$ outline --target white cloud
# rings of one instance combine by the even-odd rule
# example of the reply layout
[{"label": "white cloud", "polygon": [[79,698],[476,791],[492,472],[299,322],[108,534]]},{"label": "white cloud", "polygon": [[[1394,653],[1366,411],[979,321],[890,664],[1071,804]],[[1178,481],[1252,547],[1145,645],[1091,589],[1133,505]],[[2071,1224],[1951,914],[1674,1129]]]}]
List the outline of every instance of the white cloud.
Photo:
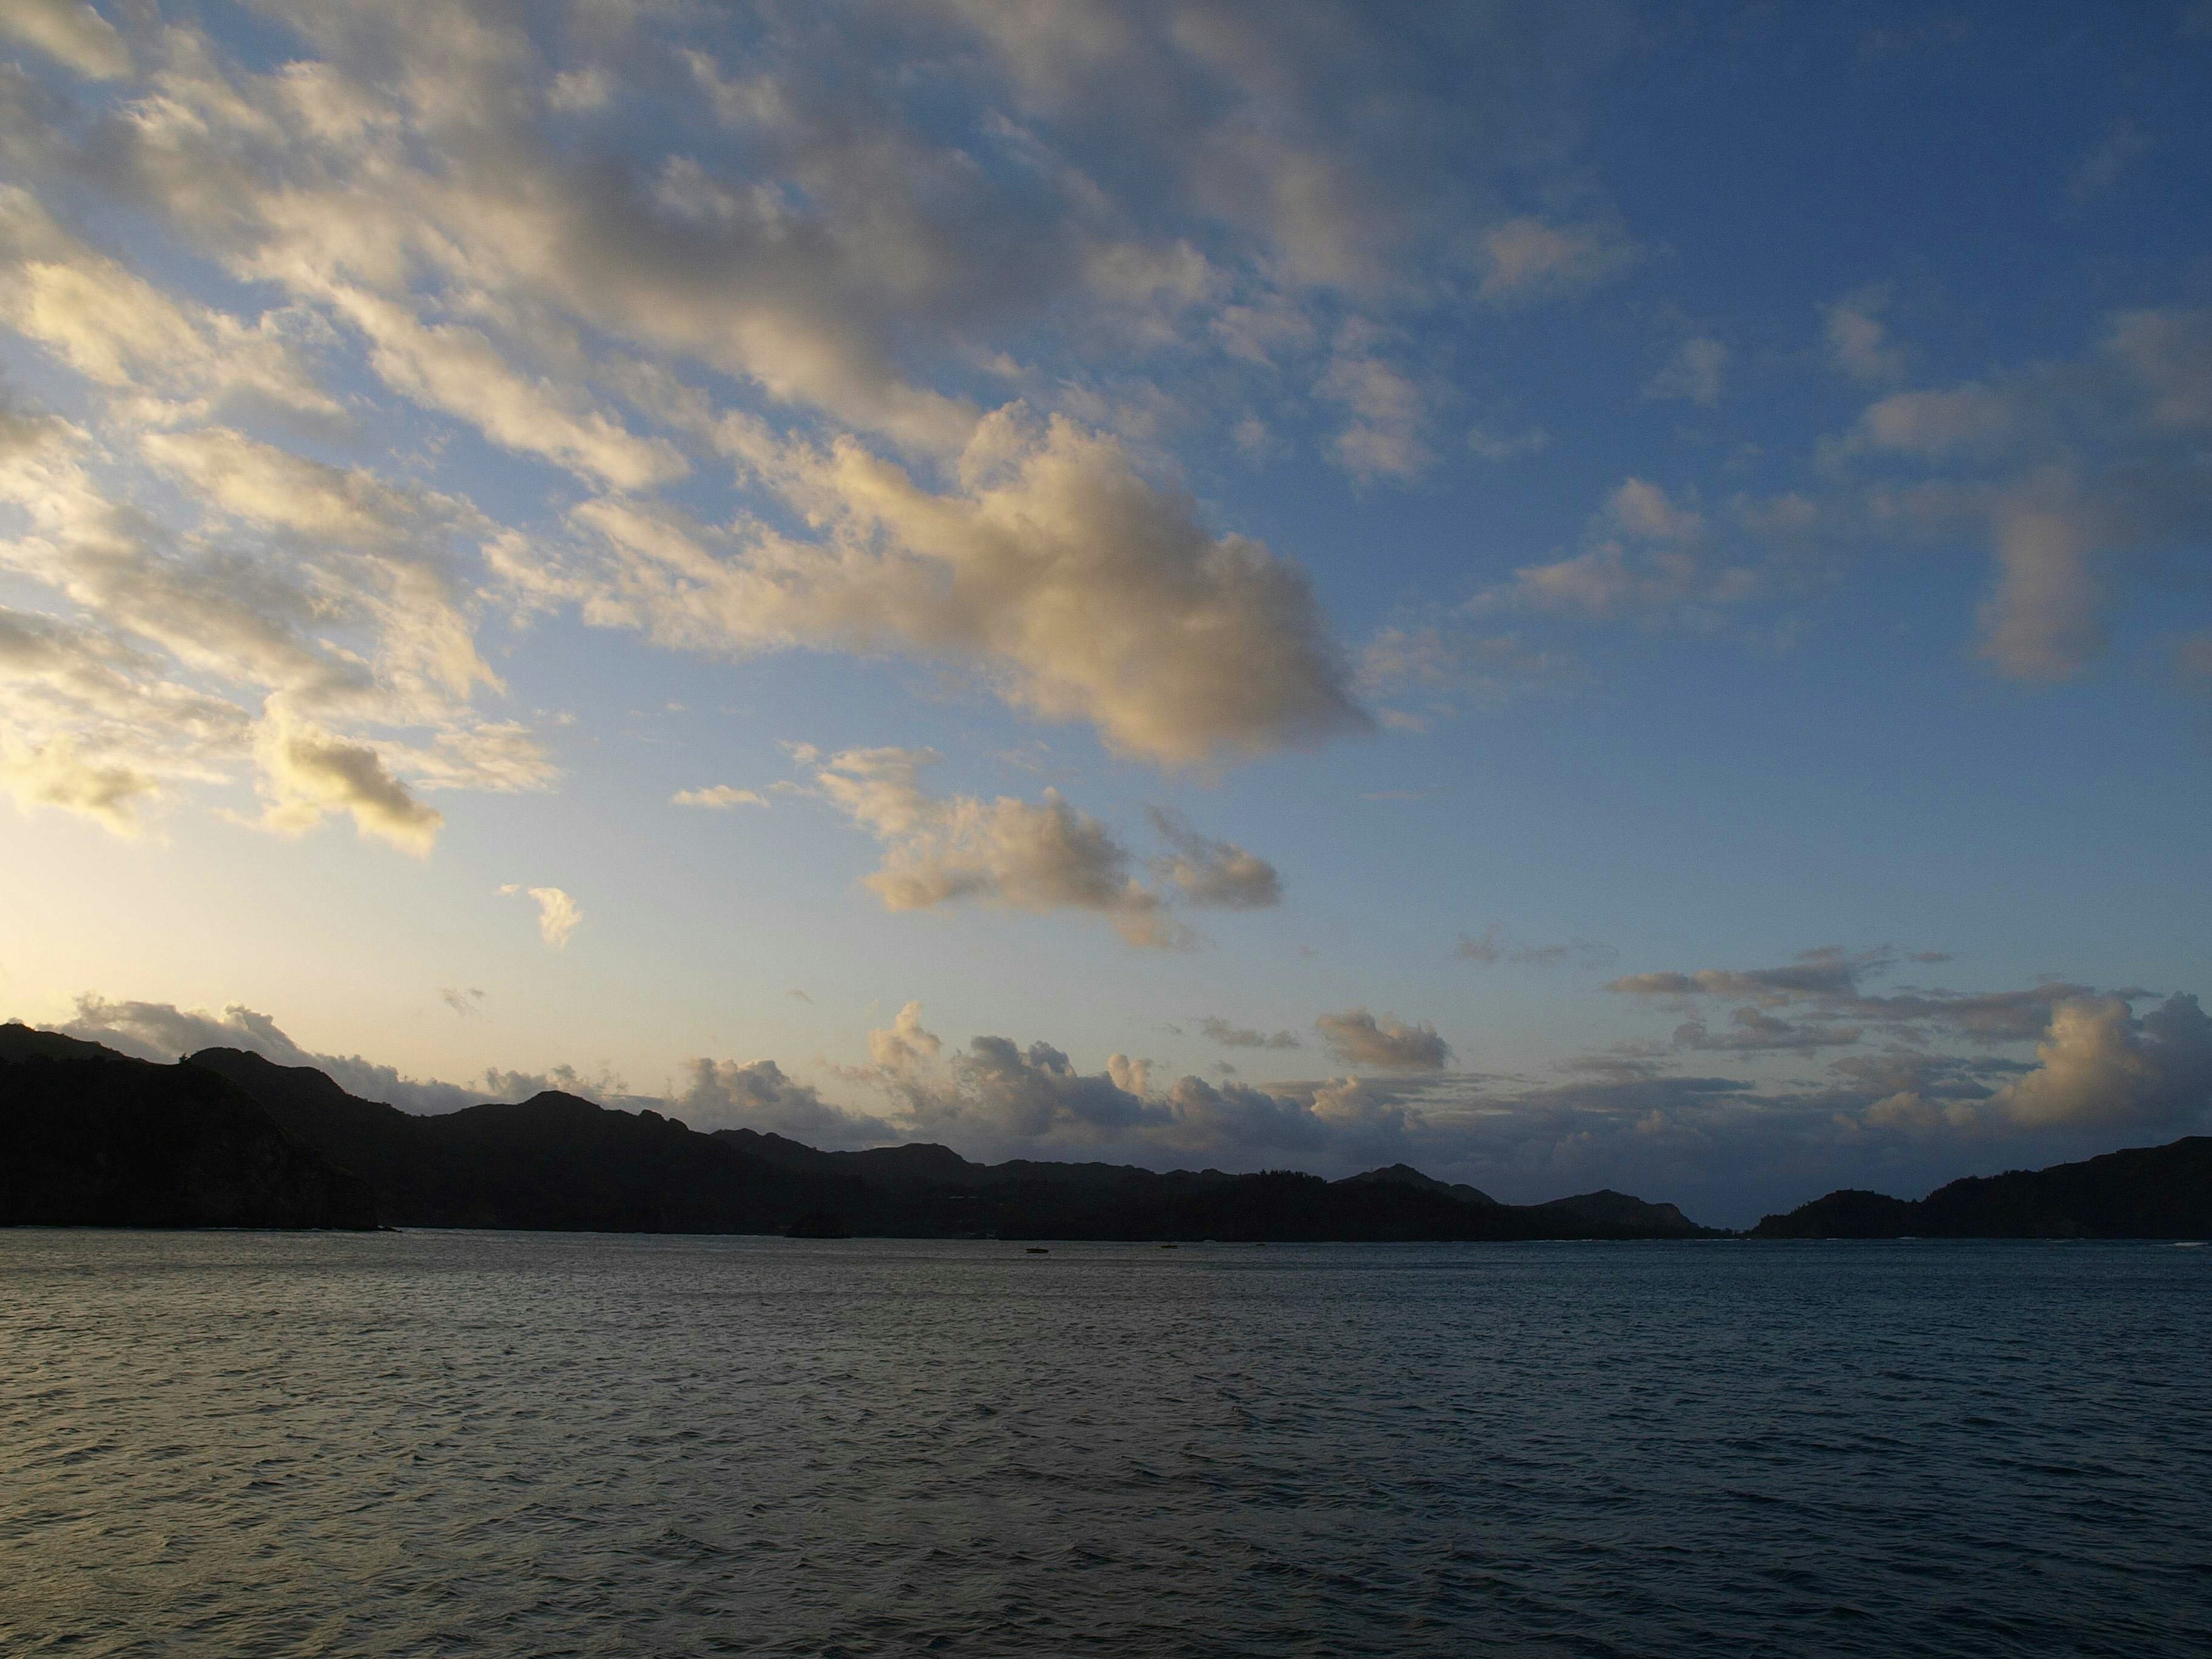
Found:
[{"label": "white cloud", "polygon": [[2175,995],[2139,1020],[2121,997],[2069,999],[2053,1007],[2049,1029],[2037,1048],[2038,1068],[1999,1088],[1988,1102],[1988,1111],[2029,1127],[2172,1124],[2200,1116],[2212,1103],[2212,1017],[2205,1016],[2194,995]]},{"label": "white cloud", "polygon": [[1887,296],[1875,291],[1836,304],[1825,313],[1825,332],[1833,364],[1840,372],[1865,385],[1889,385],[1903,379],[1906,371],[1905,351],[1891,339],[1887,327],[1878,313]]},{"label": "white cloud", "polygon": [[1480,238],[1486,267],[1477,293],[1492,302],[1516,302],[1576,291],[1598,283],[1623,270],[1635,258],[1635,247],[1609,228],[1596,226],[1560,227],[1531,217],[1520,217],[1494,226]]},{"label": "white cloud", "polygon": [[[964,900],[1039,912],[1076,910],[1102,915],[1133,945],[1177,948],[1194,942],[1172,907],[1250,909],[1279,902],[1279,878],[1272,865],[1233,843],[1206,837],[1172,815],[1152,810],[1152,825],[1172,850],[1151,863],[1157,885],[1148,885],[1135,874],[1136,858],[1108,825],[1070,805],[1056,790],[1048,789],[1040,801],[928,794],[921,785],[921,771],[940,759],[933,750],[887,748],[842,751],[815,769],[813,789],[875,837],[884,848],[882,864],[864,883],[892,911],[920,910]],[[814,751],[802,744],[794,751],[809,762]]]},{"label": "white cloud", "polygon": [[80,75],[94,79],[113,79],[130,75],[132,67],[130,54],[118,32],[85,0],[12,0],[0,13],[0,32],[38,48]]},{"label": "white cloud", "polygon": [[939,758],[933,751],[881,749],[840,752],[815,773],[816,785],[827,798],[877,838],[884,849],[882,865],[865,883],[890,911],[919,910],[966,898],[1031,911],[1072,909],[1102,914],[1132,945],[1160,947],[1182,944],[1184,935],[1168,915],[1164,899],[1131,874],[1132,854],[1103,823],[1069,806],[1054,790],[1036,805],[1005,796],[988,801],[969,796],[932,797],[921,789],[919,771]]},{"label": "white cloud", "polygon": [[1413,381],[1380,355],[1381,331],[1364,319],[1354,319],[1338,332],[1328,366],[1316,386],[1322,397],[1345,406],[1352,418],[1333,442],[1336,462],[1362,483],[1382,477],[1413,479],[1429,469],[1436,458],[1420,438],[1425,417],[1425,398]]},{"label": "white cloud", "polygon": [[921,1025],[921,1004],[915,1000],[903,1005],[890,1027],[869,1031],[866,1042],[871,1059],[876,1065],[896,1075],[907,1075],[940,1054],[941,1040]]},{"label": "white cloud", "polygon": [[827,545],[807,546],[755,529],[745,544],[718,550],[711,535],[671,515],[611,499],[586,505],[576,520],[603,539],[604,556],[565,565],[535,550],[509,573],[523,586],[581,605],[586,621],[648,628],[668,644],[740,652],[794,645],[903,651],[974,664],[1012,704],[1048,720],[1089,720],[1111,748],[1170,765],[1193,765],[1316,742],[1364,726],[1304,574],[1247,539],[1208,532],[1191,500],[1146,483],[1116,443],[1056,418],[1039,427],[1014,410],[985,422],[964,457],[961,490],[938,495],[850,441],[822,450],[769,445],[754,454],[781,495],[826,532]]},{"label": "white cloud", "polygon": [[503,896],[515,896],[526,892],[539,908],[539,929],[542,939],[550,948],[562,949],[582,919],[582,913],[570,895],[556,886],[532,886],[526,888],[518,884],[508,884],[497,890]]},{"label": "white cloud", "polygon": [[1863,413],[1853,442],[1867,448],[1905,453],[1925,459],[1995,453],[2009,445],[2020,433],[2021,412],[2014,398],[1976,382],[1950,388],[1895,392],[1873,404]]},{"label": "white cloud", "polygon": [[1709,409],[1718,404],[1722,395],[1725,374],[1733,354],[1723,342],[1707,336],[1686,339],[1668,363],[1646,384],[1644,394],[1648,399],[1683,399]]},{"label": "white cloud", "polygon": [[0,738],[0,787],[6,787],[22,810],[39,805],[54,806],[91,817],[125,836],[137,834],[139,802],[159,793],[159,781],[125,764],[86,760],[70,738],[58,736],[35,748],[11,738]]},{"label": "white cloud", "polygon": [[671,797],[672,804],[717,810],[732,810],[741,805],[769,806],[769,799],[757,791],[722,784],[677,792]]}]

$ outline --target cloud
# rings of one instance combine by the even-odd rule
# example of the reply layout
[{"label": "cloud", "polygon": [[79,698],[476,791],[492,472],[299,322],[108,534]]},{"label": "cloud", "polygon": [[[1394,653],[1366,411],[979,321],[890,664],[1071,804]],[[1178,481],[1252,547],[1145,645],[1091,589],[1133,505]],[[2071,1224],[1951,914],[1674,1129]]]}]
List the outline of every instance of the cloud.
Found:
[{"label": "cloud", "polygon": [[1425,397],[1413,380],[1380,356],[1381,333],[1372,324],[1355,318],[1338,332],[1328,366],[1316,386],[1322,397],[1346,407],[1352,421],[1333,441],[1333,456],[1339,465],[1364,483],[1384,477],[1411,480],[1427,470],[1436,459],[1420,438],[1425,417]]},{"label": "cloud", "polygon": [[1548,968],[1571,962],[1585,969],[1605,966],[1616,955],[1612,947],[1588,941],[1535,945],[1516,939],[1500,924],[1492,923],[1480,937],[1462,933],[1452,953],[1455,958],[1490,965],[1499,963]]},{"label": "cloud", "polygon": [[494,1086],[494,1075],[488,1073],[482,1088],[408,1078],[392,1067],[360,1057],[315,1053],[298,1044],[268,1015],[239,1004],[228,1005],[220,1017],[201,1011],[184,1011],[167,1002],[114,1001],[88,994],[77,999],[74,1018],[52,1028],[84,1040],[101,1042],[137,1057],[167,1063],[211,1046],[245,1049],[286,1066],[311,1066],[325,1073],[350,1094],[420,1113],[451,1112],[489,1098],[518,1098],[546,1086],[543,1079],[521,1079],[537,1085],[519,1091]]},{"label": "cloud", "polygon": [[1158,886],[1148,886],[1133,873],[1134,856],[1106,824],[1072,806],[1054,789],[1036,804],[1011,797],[932,796],[921,787],[921,772],[940,759],[934,750],[884,748],[842,751],[816,768],[814,789],[876,838],[884,849],[881,866],[864,882],[892,912],[925,909],[965,899],[1030,911],[1078,910],[1103,915],[1131,945],[1158,948],[1186,945],[1190,935],[1170,915],[1170,907],[1252,908],[1273,904],[1279,897],[1279,879],[1271,865],[1231,842],[1210,840],[1176,818],[1154,811],[1153,824],[1176,850],[1154,862]]},{"label": "cloud", "polygon": [[2135,161],[2154,146],[2153,137],[2133,121],[2122,117],[2104,137],[2074,164],[2066,179],[2066,194],[2075,207],[2081,207],[2112,189]]},{"label": "cloud", "polygon": [[433,842],[441,816],[416,799],[417,788],[540,789],[558,775],[525,728],[476,710],[475,694],[501,688],[475,648],[473,614],[453,580],[453,543],[477,526],[466,504],[291,454],[217,424],[182,431],[131,429],[125,441],[165,477],[158,509],[118,494],[102,473],[103,446],[76,425],[0,398],[0,568],[52,611],[0,611],[0,749],[18,798],[82,811],[127,834],[149,808],[255,764],[270,828],[297,833],[330,810],[350,812],[362,832],[419,854]]},{"label": "cloud", "polygon": [[428,855],[444,822],[443,814],[421,802],[389,771],[374,747],[344,741],[274,705],[257,734],[255,751],[268,804],[261,821],[266,827],[295,836],[314,828],[327,813],[342,811],[352,816],[358,831],[421,857]]},{"label": "cloud", "polygon": [[717,810],[732,810],[740,805],[769,806],[767,798],[757,792],[724,784],[678,792],[671,797],[672,804]]},{"label": "cloud", "polygon": [[1218,1017],[1208,1016],[1200,1021],[1201,1031],[1208,1040],[1226,1048],[1285,1050],[1302,1048],[1304,1045],[1297,1036],[1287,1030],[1279,1030],[1271,1034],[1252,1028],[1238,1027]]},{"label": "cloud", "polygon": [[98,80],[115,79],[131,74],[132,67],[130,53],[115,29],[86,0],[15,0],[0,13],[0,32],[35,47],[82,76]]},{"label": "cloud", "polygon": [[866,1041],[872,1061],[888,1071],[903,1076],[940,1054],[941,1040],[921,1026],[921,1004],[915,1000],[903,1005],[890,1027],[869,1031]]},{"label": "cloud", "polygon": [[57,807],[90,817],[125,837],[136,836],[142,826],[138,812],[141,802],[160,793],[157,779],[128,765],[87,761],[68,737],[57,737],[37,748],[12,738],[0,740],[0,781],[23,811],[40,805]]},{"label": "cloud", "polygon": [[538,904],[540,936],[546,945],[557,950],[564,947],[583,915],[572,896],[560,888],[550,886],[531,886],[526,889],[512,883],[497,890],[503,896],[514,896],[525,892]]},{"label": "cloud", "polygon": [[2212,309],[2183,310],[2144,309],[2118,313],[2111,319],[2106,347],[2150,398],[2149,416],[2160,427],[2184,430],[2212,425]]},{"label": "cloud", "polygon": [[865,883],[892,912],[923,909],[964,898],[1035,911],[1083,909],[1106,915],[1130,944],[1163,947],[1177,942],[1159,895],[1130,874],[1131,853],[1103,823],[1069,806],[1054,790],[1036,805],[1012,798],[931,797],[920,787],[919,771],[939,758],[933,750],[879,749],[840,752],[815,773],[817,787],[884,847],[883,864]]},{"label": "cloud", "polygon": [[1987,1110],[2032,1127],[2088,1125],[2166,1126],[2194,1120],[2212,1106],[2212,1023],[2193,995],[2176,994],[2138,1020],[2125,1000],[2117,997],[2067,999],[2055,1005],[2047,1030],[2037,1048],[2038,1068],[1996,1090]]},{"label": "cloud", "polygon": [[2070,477],[2049,471],[2003,493],[1993,514],[1997,580],[1978,615],[1982,634],[1978,653],[2012,678],[2058,682],[2077,675],[2105,647],[2108,591],[2099,558],[2116,539],[2109,516],[2097,501],[2086,500]]},{"label": "cloud", "polygon": [[1560,227],[1531,217],[1520,217],[1494,226],[1480,238],[1485,269],[1478,290],[1479,297],[1494,302],[1519,302],[1570,293],[1597,284],[1625,269],[1634,259],[1636,249],[1611,229],[1595,226]]},{"label": "cloud", "polygon": [[1707,336],[1686,339],[1668,363],[1644,386],[1644,397],[1653,400],[1682,399],[1708,409],[1717,405],[1721,398],[1725,374],[1732,356],[1729,348],[1723,342]]},{"label": "cloud", "polygon": [[448,987],[439,988],[439,998],[459,1016],[468,1018],[480,1015],[486,994],[481,989],[474,988],[463,988]]},{"label": "cloud", "polygon": [[1702,512],[1651,482],[1632,476],[1614,489],[1589,524],[1586,551],[1554,562],[1519,568],[1510,581],[1479,596],[1468,608],[1475,613],[1504,607],[1599,621],[1623,619],[1654,625],[1698,620],[1717,610],[1742,605],[1762,590],[1762,574],[1751,565],[1721,561],[1713,554],[1710,524]]},{"label": "cloud", "polygon": [[1847,997],[1856,994],[1862,979],[1887,966],[1890,959],[1884,951],[1851,955],[1832,946],[1803,952],[1796,962],[1780,967],[1741,970],[1657,971],[1622,976],[1605,987],[1609,992],[1634,996],[1744,996],[1775,1004],[1813,997]]},{"label": "cloud", "polygon": [[885,1144],[897,1138],[891,1127],[881,1119],[847,1110],[823,1100],[815,1087],[790,1079],[773,1060],[744,1062],[696,1058],[684,1062],[670,1103],[691,1127],[704,1130],[744,1127],[794,1139],[825,1150],[841,1150]]},{"label": "cloud", "polygon": [[1450,1056],[1450,1048],[1428,1023],[1407,1026],[1387,1013],[1380,1018],[1361,1007],[1340,1014],[1322,1014],[1316,1018],[1315,1026],[1340,1062],[1393,1071],[1415,1072],[1440,1070]]},{"label": "cloud", "polygon": [[1834,305],[1825,313],[1825,334],[1833,365],[1850,378],[1869,386],[1891,384],[1904,379],[1907,368],[1903,349],[1891,340],[1887,325],[1878,314],[1887,296],[1876,290]]},{"label": "cloud", "polygon": [[[2020,989],[1974,993],[1911,988],[1884,994],[1869,989],[1865,981],[1888,975],[1899,959],[1887,947],[1856,953],[1829,946],[1802,953],[1792,963],[1772,968],[1652,972],[1623,976],[1606,988],[1630,997],[1672,1000],[1742,999],[1726,1024],[1717,1029],[1701,1014],[1676,1025],[1672,1042],[1675,1049],[1755,1052],[1807,1052],[1827,1047],[1850,1047],[1873,1035],[1913,1045],[1940,1036],[1990,1045],[2027,1042],[2044,1033],[2061,1005],[2095,994],[2088,987],[2057,980]],[[1949,960],[1942,952],[1917,952],[1905,959],[1923,963]]]},{"label": "cloud", "polygon": [[1577,665],[1565,653],[1535,647],[1516,633],[1485,631],[1449,615],[1440,622],[1380,628],[1360,651],[1355,683],[1359,694],[1376,703],[1382,724],[1395,730],[1425,731],[1432,720],[1453,718],[1469,708],[1495,708],[1528,693],[1560,690],[1574,679]]},{"label": "cloud", "polygon": [[711,536],[670,515],[615,500],[590,503],[574,517],[603,543],[599,557],[514,568],[514,579],[554,599],[581,603],[587,620],[647,628],[667,644],[742,652],[796,645],[905,652],[973,665],[1012,705],[1048,720],[1088,720],[1113,750],[1176,767],[1309,744],[1365,728],[1339,652],[1328,635],[1304,573],[1246,538],[1207,531],[1189,498],[1146,483],[1117,442],[1056,416],[1039,426],[1016,409],[986,420],[964,454],[961,489],[937,494],[849,440],[821,450],[794,444],[759,451],[765,481],[823,530],[825,545],[799,544],[757,528],[749,544],[716,550]]},{"label": "cloud", "polygon": [[2015,397],[1971,381],[1954,387],[1894,392],[1869,405],[1862,415],[1853,441],[1867,449],[1899,453],[1925,459],[1996,453],[2013,443],[2021,431],[2021,410]]},{"label": "cloud", "polygon": [[1274,866],[1236,844],[1204,836],[1181,818],[1156,808],[1149,808],[1146,814],[1157,834],[1174,849],[1172,854],[1152,860],[1154,877],[1182,902],[1194,907],[1241,909],[1271,908],[1281,902],[1280,879]]}]

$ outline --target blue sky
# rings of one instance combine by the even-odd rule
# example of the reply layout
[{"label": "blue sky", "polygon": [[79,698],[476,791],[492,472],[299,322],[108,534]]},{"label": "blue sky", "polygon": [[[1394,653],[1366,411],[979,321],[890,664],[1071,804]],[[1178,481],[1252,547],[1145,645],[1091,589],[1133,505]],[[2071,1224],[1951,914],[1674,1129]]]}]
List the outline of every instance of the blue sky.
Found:
[{"label": "blue sky", "polygon": [[0,1005],[155,1054],[240,1041],[426,1109],[552,1084],[837,1145],[924,1135],[974,1152],[1344,1171],[1401,1158],[1515,1199],[1613,1184],[1731,1222],[1846,1182],[1898,1189],[2202,1127],[2212,1085],[2201,853],[2212,712],[2212,10],[2173,7],[1104,4],[1088,0],[861,0],[826,7],[641,3],[112,7],[33,0],[0,21]]}]

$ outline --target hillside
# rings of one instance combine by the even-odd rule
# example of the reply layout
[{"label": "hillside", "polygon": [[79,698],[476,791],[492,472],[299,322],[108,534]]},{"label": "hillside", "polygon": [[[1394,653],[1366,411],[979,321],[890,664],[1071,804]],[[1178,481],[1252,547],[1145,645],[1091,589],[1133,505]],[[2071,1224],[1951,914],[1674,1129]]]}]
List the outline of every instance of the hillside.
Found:
[{"label": "hillside", "polygon": [[2077,1163],[1951,1182],[1922,1200],[1908,1201],[1862,1190],[1838,1190],[1784,1215],[1765,1216],[1750,1233],[1755,1238],[2032,1237],[2036,1238],[2201,1238],[2212,1236],[2212,1137],[2196,1136],[2154,1147],[2123,1150]]}]

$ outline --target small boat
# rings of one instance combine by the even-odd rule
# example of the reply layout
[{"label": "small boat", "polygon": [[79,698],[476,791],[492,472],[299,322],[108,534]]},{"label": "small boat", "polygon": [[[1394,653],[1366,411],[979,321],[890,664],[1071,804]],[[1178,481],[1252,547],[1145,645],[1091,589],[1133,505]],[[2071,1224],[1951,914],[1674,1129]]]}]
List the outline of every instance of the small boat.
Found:
[{"label": "small boat", "polygon": [[1043,1247],[1026,1247],[1025,1254],[1042,1255],[1049,1254],[1049,1249]]},{"label": "small boat", "polygon": [[1176,1243],[1162,1243],[1158,1247],[1162,1249],[1179,1249],[1179,1244]]}]

